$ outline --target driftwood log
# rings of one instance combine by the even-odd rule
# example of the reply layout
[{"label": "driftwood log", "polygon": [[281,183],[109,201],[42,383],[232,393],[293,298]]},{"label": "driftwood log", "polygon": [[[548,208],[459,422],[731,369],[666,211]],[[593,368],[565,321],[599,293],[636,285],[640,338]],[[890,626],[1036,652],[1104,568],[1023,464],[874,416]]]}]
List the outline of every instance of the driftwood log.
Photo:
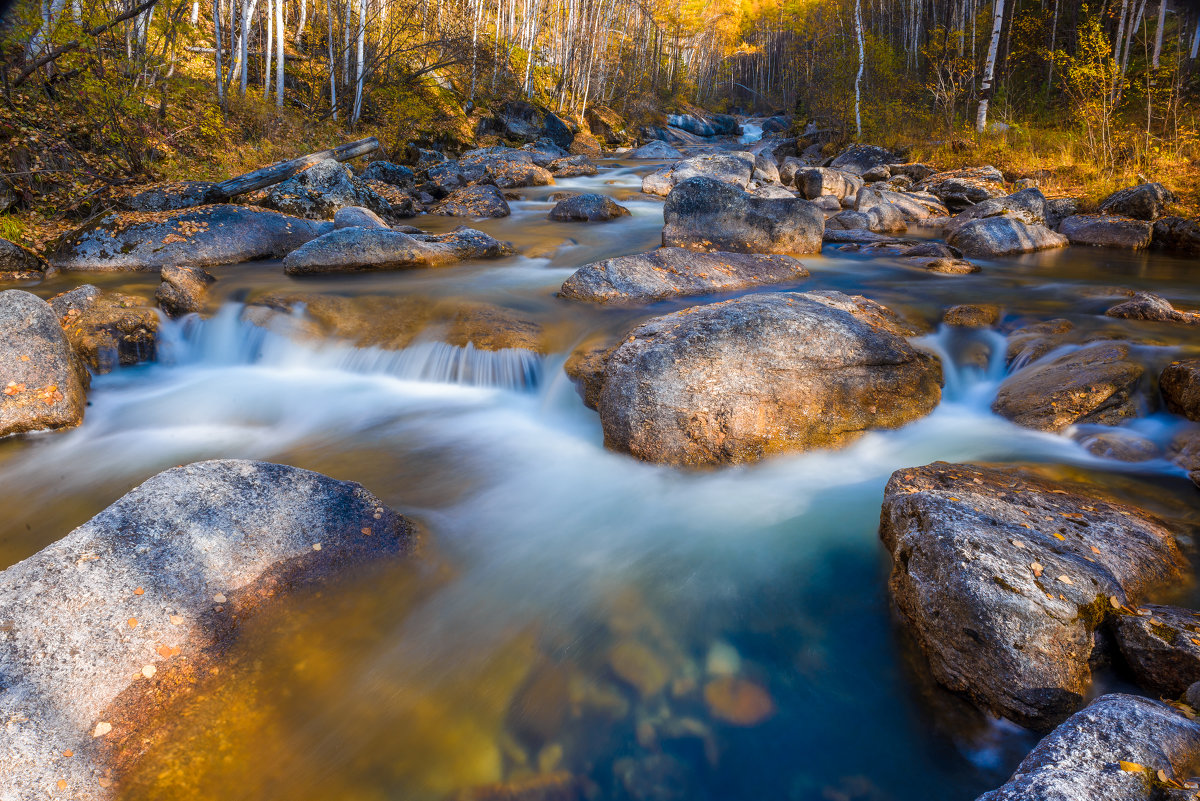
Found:
[{"label": "driftwood log", "polygon": [[210,202],[224,202],[235,196],[277,184],[326,159],[344,161],[373,152],[381,146],[376,137],[368,137],[327,150],[314,153],[287,161],[281,162],[220,182],[209,191],[207,198]]}]

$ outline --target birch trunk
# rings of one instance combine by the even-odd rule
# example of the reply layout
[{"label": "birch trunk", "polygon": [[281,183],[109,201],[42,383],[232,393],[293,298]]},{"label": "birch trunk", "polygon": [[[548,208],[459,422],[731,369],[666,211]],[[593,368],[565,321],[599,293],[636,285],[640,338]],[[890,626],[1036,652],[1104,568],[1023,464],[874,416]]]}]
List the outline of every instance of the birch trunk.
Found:
[{"label": "birch trunk", "polygon": [[986,128],[989,102],[993,91],[993,83],[995,72],[995,67],[1004,16],[1004,0],[995,0],[993,29],[980,91],[980,96],[975,125],[976,132],[982,134]]},{"label": "birch trunk", "polygon": [[1165,18],[1167,11],[1167,4],[1166,0],[1160,0],[1159,16],[1158,21],[1155,43],[1152,59],[1152,67],[1156,69],[1159,67],[1163,41],[1165,22]]},{"label": "birch trunk", "polygon": [[862,21],[861,0],[856,0],[855,7],[855,13],[856,35],[858,47],[858,69],[855,81],[855,104],[856,138],[861,141],[862,134],[861,111],[861,84],[865,63],[865,51]]},{"label": "birch trunk", "polygon": [[351,125],[356,124],[360,118],[363,88],[364,68],[365,11],[364,0],[356,0],[356,7],[358,14],[358,23],[356,37],[357,48],[355,93],[351,121]]},{"label": "birch trunk", "polygon": [[213,0],[213,12],[215,47],[215,80],[218,99],[221,108],[225,109],[225,78],[222,65],[223,39],[222,24],[222,17],[220,5],[220,0]]},{"label": "birch trunk", "polygon": [[300,0],[300,6],[299,19],[296,30],[294,42],[297,49],[303,51],[303,43],[302,39],[307,18],[307,0]]},{"label": "birch trunk", "polygon": [[281,109],[284,103],[285,83],[285,36],[283,6],[284,0],[273,0],[275,7],[276,53],[275,57],[276,75],[276,106]]}]

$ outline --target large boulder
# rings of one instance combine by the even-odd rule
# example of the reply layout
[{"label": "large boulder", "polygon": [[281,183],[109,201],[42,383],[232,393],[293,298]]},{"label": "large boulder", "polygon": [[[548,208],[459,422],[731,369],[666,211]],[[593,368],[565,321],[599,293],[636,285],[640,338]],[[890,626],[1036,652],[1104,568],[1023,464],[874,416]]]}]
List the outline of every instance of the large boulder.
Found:
[{"label": "large boulder", "polygon": [[856,144],[849,147],[833,159],[830,163],[830,167],[860,176],[876,167],[897,161],[896,156],[884,148],[877,146]]},{"label": "large boulder", "polygon": [[375,160],[366,165],[361,174],[362,179],[366,181],[378,181],[402,189],[408,190],[415,187],[417,179],[412,169],[408,167],[381,160]]},{"label": "large boulder", "polygon": [[1006,784],[979,797],[976,801],[1150,801],[1189,797],[1191,793],[1177,795],[1164,788],[1158,774],[1180,785],[1190,778],[1200,757],[1200,723],[1164,703],[1125,694],[1108,694],[1099,698],[1061,724],[1033,749]]},{"label": "large boulder", "polygon": [[601,303],[645,303],[672,297],[728,291],[754,286],[797,280],[808,276],[808,272],[800,262],[790,256],[731,253],[702,253],[676,247],[667,247],[646,253],[622,256],[584,265],[563,283],[560,293],[563,298]]},{"label": "large boulder", "polygon": [[961,251],[965,256],[977,258],[995,258],[1034,252],[1042,250],[1064,247],[1069,243],[1067,237],[1041,225],[1030,225],[1007,216],[992,216],[981,219],[972,220],[954,229],[947,239],[947,244]]},{"label": "large boulder", "polygon": [[1105,198],[1100,203],[1098,209],[1102,214],[1108,214],[1132,218],[1145,221],[1154,221],[1164,215],[1168,204],[1175,202],[1177,197],[1159,182],[1141,184],[1116,191]]},{"label": "large boulder", "polygon": [[169,266],[163,268],[160,274],[162,283],[156,291],[155,298],[162,310],[170,317],[179,317],[191,313],[199,313],[206,309],[211,286],[217,279],[205,270],[197,268]]},{"label": "large boulder", "polygon": [[352,173],[348,166],[333,159],[326,159],[284,181],[269,188],[259,205],[297,217],[316,220],[332,220],[337,209],[350,206],[364,206],[383,216],[391,215],[391,204]]},{"label": "large boulder", "polygon": [[1002,197],[1005,193],[1003,174],[993,166],[976,167],[938,173],[928,176],[913,186],[914,190],[927,192],[938,197],[953,211],[960,211],[974,204],[992,198]]},{"label": "large boulder", "polygon": [[23,246],[5,239],[0,238],[0,281],[17,281],[42,279],[48,267],[46,261],[33,251]]},{"label": "large boulder", "polygon": [[81,423],[84,413],[88,375],[68,341],[55,312],[46,302],[27,292],[19,290],[0,291],[0,437],[25,432],[72,427]]},{"label": "large boulder", "polygon": [[448,216],[461,216],[479,218],[492,218],[505,217],[511,215],[511,210],[503,194],[495,185],[481,184],[456,189],[447,197],[431,209],[429,213]]},{"label": "large boulder", "polygon": [[268,258],[280,258],[324,232],[329,226],[259,208],[222,204],[163,214],[109,214],[65,237],[50,257],[51,264],[61,269],[80,271],[158,271],[167,264],[203,267],[233,264]]},{"label": "large boulder", "polygon": [[153,477],[59,541],[0,573],[0,606],[5,612],[0,632],[0,713],[7,725],[0,743],[0,798],[62,795],[87,801],[114,798],[113,780],[154,734],[147,724],[196,683],[196,677],[218,671],[222,652],[238,634],[240,624],[258,608],[294,589],[318,586],[346,568],[410,550],[414,538],[411,525],[359,485],[282,465],[233,460],[205,462],[168,470]]},{"label": "large boulder", "polygon": [[1045,213],[1046,199],[1043,193],[1034,186],[1004,197],[988,199],[969,207],[954,217],[946,226],[946,231],[950,234],[972,220],[994,217],[1007,217],[1018,221],[1027,226],[1036,225],[1046,225],[1046,217]]},{"label": "large boulder", "polygon": [[547,167],[555,159],[548,157],[542,158],[534,151],[497,147],[471,151],[460,158],[458,164],[461,171],[473,183],[492,183],[503,189],[552,185],[555,179]]},{"label": "large boulder", "polygon": [[555,177],[562,178],[593,176],[598,173],[598,168],[588,157],[581,155],[570,155],[551,161],[547,168]]},{"label": "large boulder", "polygon": [[331,273],[430,268],[447,266],[468,259],[500,257],[514,252],[510,244],[496,240],[483,232],[461,226],[452,232],[440,235],[412,234],[391,230],[360,228],[338,229],[310,242],[289,254],[284,260],[284,272],[289,275],[309,275]]},{"label": "large boulder", "polygon": [[1012,375],[1001,384],[992,407],[993,411],[1025,427],[1047,431],[1058,431],[1077,423],[1114,425],[1138,415],[1139,409],[1137,391],[1144,373],[1143,365],[1130,359],[1130,347],[1127,343],[1102,341],[1091,344],[1048,361],[1038,361]]},{"label": "large boulder", "polygon": [[598,405],[607,446],[644,460],[690,466],[751,462],[776,453],[839,446],[874,428],[895,428],[929,413],[939,402],[941,371],[937,359],[909,345],[901,325],[888,310],[864,298],[827,292],[802,294],[764,293],[680,311],[650,320],[634,329],[605,361]]},{"label": "large boulder", "polygon": [[1125,663],[1133,673],[1139,685],[1152,692],[1169,697],[1179,697],[1193,684],[1200,681],[1200,613],[1178,607],[1152,604],[1135,608],[1125,608],[1113,617],[1113,634]]},{"label": "large boulder", "polygon": [[102,290],[92,285],[85,285],[55,296],[49,301],[77,355],[94,373],[107,373],[119,366],[125,367],[155,359],[159,318],[156,309],[141,298],[116,292]]},{"label": "large boulder", "polygon": [[1149,222],[1127,218],[1104,215],[1074,215],[1062,220],[1059,226],[1059,232],[1067,237],[1071,244],[1078,245],[1137,250],[1148,248],[1152,239],[1153,227]]},{"label": "large boulder", "polygon": [[933,218],[945,217],[948,212],[946,208],[936,197],[927,194],[907,192],[897,192],[886,189],[864,186],[858,190],[854,200],[854,210],[861,212],[867,212],[879,207],[891,207],[900,213],[904,220],[911,222],[919,222]]},{"label": "large boulder", "polygon": [[[792,171],[781,171],[779,180],[786,185],[794,185],[803,198],[812,200],[825,195],[832,195],[840,200],[855,195],[864,184],[860,176],[841,170],[821,167],[813,167]],[[792,162],[785,162],[790,167]],[[790,180],[783,180],[786,176]]]},{"label": "large boulder", "polygon": [[1152,239],[1152,244],[1154,248],[1182,254],[1200,255],[1200,221],[1181,217],[1164,217],[1157,220],[1154,224]]},{"label": "large boulder", "polygon": [[771,199],[754,197],[733,185],[710,178],[691,178],[676,186],[668,196],[664,209],[663,245],[687,247],[694,250],[784,254],[793,255],[820,252],[825,216],[812,202],[799,199]]},{"label": "large boulder", "polygon": [[640,160],[674,160],[683,158],[683,154],[678,150],[662,140],[653,140],[627,154],[624,158]]},{"label": "large boulder", "polygon": [[630,215],[630,211],[617,203],[608,196],[596,193],[586,193],[572,196],[559,201],[549,213],[547,218],[557,221],[606,221]]},{"label": "large boulder", "polygon": [[720,153],[710,155],[698,156],[686,159],[648,176],[643,181],[642,191],[651,194],[665,196],[681,183],[692,178],[701,177],[709,178],[745,189],[750,183],[755,167],[755,160],[752,155],[741,153]]},{"label": "large boulder", "polygon": [[609,145],[623,145],[626,141],[624,120],[615,111],[603,106],[589,106],[585,114],[585,120],[591,133],[602,142]]},{"label": "large boulder", "polygon": [[1146,512],[1017,470],[939,463],[896,471],[887,484],[881,514],[880,535],[893,560],[889,587],[904,624],[927,659],[935,680],[993,713],[1034,729],[1052,727],[1083,705],[1092,678],[1089,661],[1096,646],[1096,632],[1118,606],[1136,602],[1149,590],[1182,581],[1187,564],[1171,532]]},{"label": "large boulder", "polygon": [[893,204],[882,204],[871,207],[866,211],[843,211],[826,220],[826,234],[831,230],[865,230],[877,233],[906,233],[908,225],[902,212]]},{"label": "large boulder", "polygon": [[1160,375],[1159,386],[1167,409],[1194,421],[1200,421],[1200,359],[1194,358],[1174,361],[1167,365]]}]

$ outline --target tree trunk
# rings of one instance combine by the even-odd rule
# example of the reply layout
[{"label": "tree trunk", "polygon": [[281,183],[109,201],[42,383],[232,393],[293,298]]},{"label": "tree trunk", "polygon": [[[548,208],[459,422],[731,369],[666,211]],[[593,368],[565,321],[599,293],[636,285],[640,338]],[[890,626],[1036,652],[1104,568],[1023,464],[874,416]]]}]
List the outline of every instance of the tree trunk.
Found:
[{"label": "tree trunk", "polygon": [[276,106],[281,109],[284,103],[285,83],[285,36],[283,6],[284,0],[274,0],[275,6],[276,52],[275,58],[276,74],[275,78],[277,95]]},{"label": "tree trunk", "polygon": [[986,128],[987,122],[988,108],[993,89],[993,84],[997,54],[1004,18],[1004,0],[995,0],[993,29],[980,92],[980,96],[975,125],[976,132],[982,134]]},{"label": "tree trunk", "polygon": [[273,37],[274,27],[274,14],[275,6],[282,0],[266,0],[265,15],[266,30],[265,35],[265,46],[263,50],[263,95],[264,101],[269,101],[271,81],[273,49],[274,45]]},{"label": "tree trunk", "polygon": [[862,21],[861,0],[855,0],[855,16],[856,34],[858,49],[858,69],[855,81],[855,105],[856,139],[861,141],[862,135],[861,108],[861,85],[865,64],[865,51]]},{"label": "tree trunk", "polygon": [[329,64],[330,99],[333,120],[337,122],[338,116],[337,86],[336,79],[336,62],[334,50],[333,19],[333,7],[331,1],[327,8]]},{"label": "tree trunk", "polygon": [[222,182],[213,187],[208,196],[209,200],[218,201],[227,200],[235,196],[277,184],[326,159],[344,161],[373,152],[379,148],[379,141],[374,137],[369,137],[333,148],[269,166]]},{"label": "tree trunk", "polygon": [[303,51],[303,41],[302,39],[307,18],[307,0],[300,0],[300,8],[299,17],[294,40],[296,49]]},{"label": "tree trunk", "polygon": [[223,111],[226,105],[225,94],[225,78],[222,65],[223,40],[222,31],[222,18],[220,6],[220,0],[213,0],[213,11],[215,46],[215,79],[218,101]]},{"label": "tree trunk", "polygon": [[1152,67],[1156,69],[1159,67],[1164,34],[1165,18],[1167,11],[1167,0],[1160,0],[1159,16],[1158,21],[1155,43],[1152,59]]},{"label": "tree trunk", "polygon": [[355,0],[358,14],[358,22],[356,38],[356,71],[355,94],[351,119],[351,125],[356,124],[360,118],[363,88],[364,72],[365,9],[364,0]]}]

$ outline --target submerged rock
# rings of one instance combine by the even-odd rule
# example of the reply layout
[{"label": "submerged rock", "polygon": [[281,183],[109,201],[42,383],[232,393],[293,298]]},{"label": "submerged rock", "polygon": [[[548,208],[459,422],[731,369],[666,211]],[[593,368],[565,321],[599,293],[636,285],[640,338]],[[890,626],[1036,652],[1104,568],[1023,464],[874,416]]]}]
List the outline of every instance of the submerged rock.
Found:
[{"label": "submerged rock", "polygon": [[940,364],[935,358],[908,345],[903,327],[889,310],[864,298],[827,292],[798,294],[765,293],[672,313],[641,324],[606,359],[598,404],[607,446],[645,460],[692,466],[755,461],[771,454],[842,445],[869,429],[898,427],[931,412],[940,398]]},{"label": "submerged rock", "polygon": [[562,297],[601,303],[649,302],[666,298],[732,290],[751,286],[797,280],[808,276],[808,272],[800,262],[788,256],[729,253],[703,253],[676,247],[667,247],[646,253],[615,257],[583,266],[565,281],[560,291]]},{"label": "submerged rock", "polygon": [[559,201],[548,215],[549,219],[559,221],[606,221],[630,215],[630,211],[607,196],[596,193],[588,193],[576,195]]},{"label": "submerged rock", "polygon": [[1154,223],[1152,238],[1152,247],[1171,252],[1185,254],[1200,254],[1200,222],[1194,219],[1188,219],[1180,217],[1164,217]]},{"label": "submerged rock", "polygon": [[1029,225],[1006,216],[993,216],[968,222],[960,226],[947,237],[947,244],[961,251],[965,256],[977,258],[993,258],[1030,253],[1042,250],[1064,247],[1069,243],[1067,237],[1041,225]]},{"label": "submerged rock", "polygon": [[1066,218],[1059,224],[1059,231],[1068,238],[1071,244],[1078,245],[1138,250],[1147,248],[1150,244],[1153,230],[1151,223],[1134,219],[1102,215],[1075,215]]},{"label": "submerged rock", "polygon": [[1113,616],[1113,633],[1125,662],[1132,671],[1139,685],[1152,692],[1170,697],[1179,697],[1193,684],[1200,681],[1200,612],[1171,606],[1145,605],[1135,609],[1124,609]]},{"label": "submerged rock", "polygon": [[774,701],[765,689],[750,680],[728,676],[724,676],[710,681],[705,685],[703,694],[710,716],[725,723],[746,727],[756,726],[773,716],[775,712]]},{"label": "submerged rock", "polygon": [[205,309],[211,285],[217,280],[212,274],[198,268],[166,266],[161,271],[162,282],[156,291],[155,298],[161,308],[171,317],[179,317],[189,313],[198,313]]},{"label": "submerged rock", "polygon": [[999,321],[1001,310],[999,306],[988,304],[963,304],[954,306],[946,310],[943,320],[947,325],[958,327],[981,328],[993,326]]},{"label": "submerged rock", "polygon": [[49,259],[59,269],[81,271],[157,271],[168,265],[205,267],[240,263],[264,258],[280,258],[329,229],[328,225],[252,207],[223,204],[164,214],[110,214],[66,236]]},{"label": "submerged rock", "polygon": [[32,788],[62,787],[71,798],[100,799],[113,797],[96,779],[142,750],[149,715],[187,690],[197,676],[212,669],[242,621],[264,603],[295,588],[318,585],[350,566],[408,551],[413,537],[410,525],[358,484],[338,481],[295,467],[228,459],[170,469],[150,479],[62,539],[0,574],[0,609],[4,610],[0,639],[0,714],[8,725],[0,743],[0,797],[26,798]]},{"label": "submerged rock", "polygon": [[103,290],[91,285],[84,285],[54,297],[49,301],[77,355],[94,373],[107,373],[119,366],[130,366],[155,359],[159,318],[154,308],[141,298]]},{"label": "submerged rock", "polygon": [[935,680],[948,688],[966,695],[983,708],[1028,727],[1043,728],[1058,723],[1082,705],[1090,682],[1089,660],[1095,646],[1095,632],[1114,609],[1111,598],[1122,604],[1134,603],[1152,588],[1182,580],[1187,564],[1169,530],[1145,512],[1015,470],[940,463],[896,471],[887,484],[881,518],[881,537],[892,557],[891,592],[906,625],[928,660]]},{"label": "submerged rock", "polygon": [[82,421],[86,400],[85,391],[88,384],[88,375],[68,341],[55,312],[50,305],[30,293],[19,290],[0,291],[0,380],[0,437],[26,432],[73,427]]},{"label": "submerged rock", "polygon": [[1190,325],[1200,325],[1200,312],[1182,312],[1175,309],[1171,303],[1161,296],[1146,292],[1138,292],[1128,300],[1114,306],[1106,311],[1107,316],[1117,318],[1161,322],[1180,323]]},{"label": "submerged rock", "polygon": [[1000,385],[992,410],[1024,427],[1047,431],[1059,431],[1077,422],[1116,425],[1139,414],[1137,392],[1144,373],[1142,365],[1131,360],[1129,344],[1118,342],[1097,342],[1049,361],[1036,362],[1012,375]]},{"label": "submerged rock", "polygon": [[48,267],[47,262],[31,250],[9,240],[0,238],[0,281],[17,281],[42,279]]},{"label": "submerged rock", "polygon": [[1122,216],[1151,222],[1163,216],[1168,204],[1175,202],[1177,197],[1159,182],[1141,184],[1116,191],[1101,201],[1098,210],[1103,214]]},{"label": "submerged rock", "polygon": [[1170,797],[1158,789],[1157,771],[1178,782],[1188,779],[1200,755],[1200,725],[1164,703],[1128,695],[1111,694],[1102,696],[1068,719],[1043,739],[1020,764],[1006,785],[980,796],[976,801],[1147,801]]},{"label": "submerged rock", "polygon": [[460,226],[450,233],[437,235],[403,233],[399,231],[362,228],[346,228],[335,230],[306,244],[284,258],[284,272],[289,275],[307,275],[338,272],[413,269],[447,266],[467,259],[494,258],[514,253],[512,246],[479,231]]},{"label": "submerged rock", "polygon": [[429,213],[448,216],[463,216],[481,218],[496,218],[510,216],[511,210],[500,189],[495,186],[486,184],[469,186],[454,190],[447,198],[432,208]]},{"label": "submerged rock", "polygon": [[810,202],[799,199],[770,199],[753,197],[736,186],[710,178],[690,178],[671,191],[664,208],[663,246],[680,246],[702,251],[722,251],[795,255],[820,252],[825,216]]}]

